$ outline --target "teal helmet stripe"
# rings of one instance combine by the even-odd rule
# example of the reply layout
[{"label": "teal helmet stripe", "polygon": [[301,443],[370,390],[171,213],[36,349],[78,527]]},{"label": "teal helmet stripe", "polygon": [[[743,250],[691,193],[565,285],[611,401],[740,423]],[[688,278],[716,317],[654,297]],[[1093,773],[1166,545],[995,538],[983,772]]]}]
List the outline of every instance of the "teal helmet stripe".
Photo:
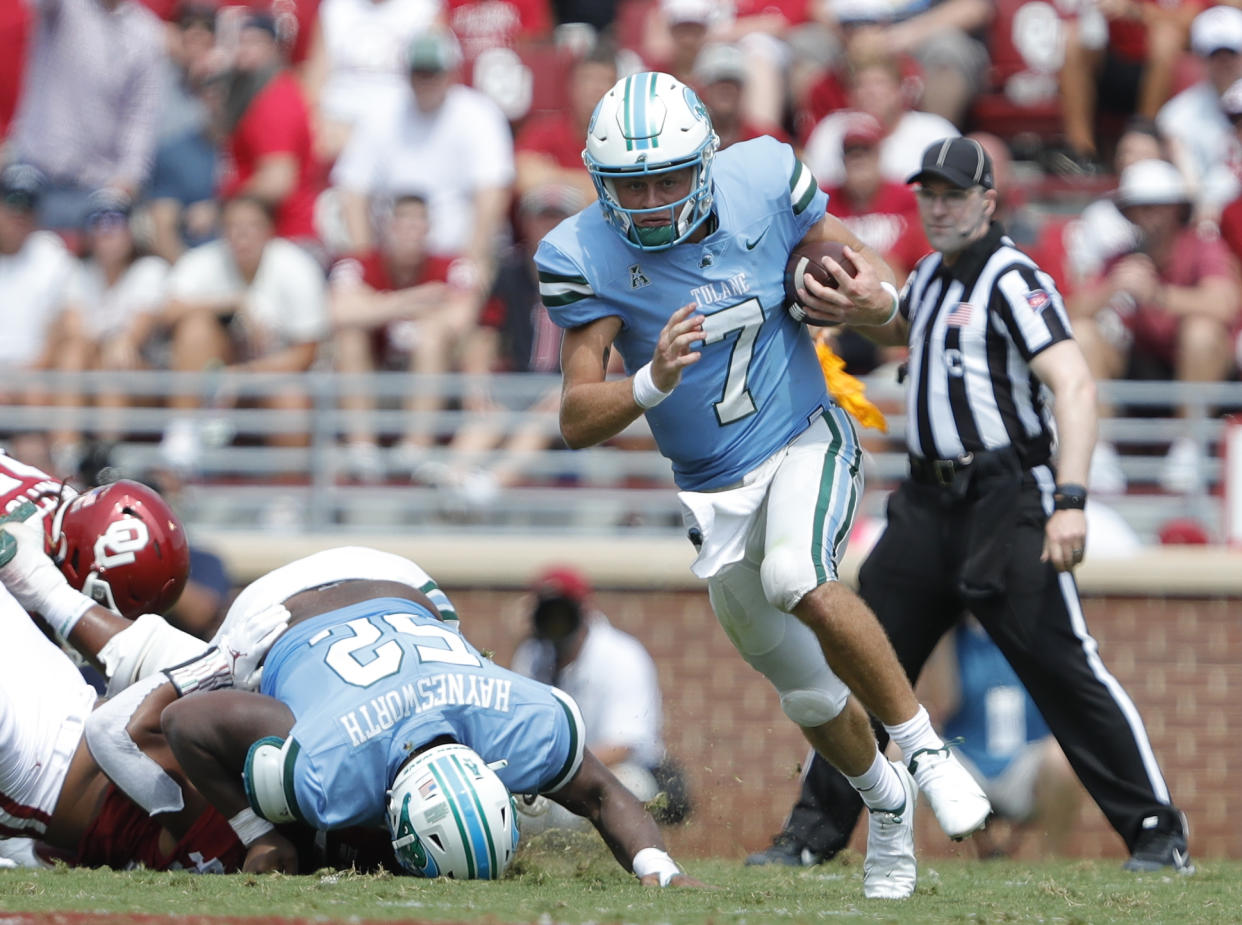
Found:
[{"label": "teal helmet stripe", "polygon": [[626,84],[625,103],[624,109],[626,122],[625,131],[627,150],[642,150],[658,146],[658,135],[649,123],[651,107],[647,104],[656,97],[656,74],[650,71],[630,76]]},{"label": "teal helmet stripe", "polygon": [[490,827],[486,823],[487,815],[476,788],[469,783],[471,776],[464,766],[458,755],[451,755],[451,763],[460,778],[463,793],[467,794],[474,808],[487,848],[489,864],[486,872],[489,879],[497,877],[501,866]]},{"label": "teal helmet stripe", "polygon": [[434,762],[427,766],[447,798],[446,802],[450,809],[456,826],[463,843],[466,847],[465,855],[467,863],[467,879],[475,879],[477,875],[474,852],[471,848],[472,842],[457,802],[455,789],[449,786],[439,762]]},{"label": "teal helmet stripe", "polygon": [[626,79],[623,96],[623,104],[621,108],[624,122],[622,132],[626,140],[626,151],[633,150],[633,125],[634,121],[633,106],[634,89],[638,74]]},{"label": "teal helmet stripe", "polygon": [[[650,107],[645,106],[644,123],[647,127],[646,135],[647,141],[646,147],[654,148],[659,147],[660,137],[659,126],[651,124],[651,113],[654,109],[654,105]],[[648,103],[654,103],[656,99],[657,82],[655,73],[651,73],[649,78],[647,91]]]}]

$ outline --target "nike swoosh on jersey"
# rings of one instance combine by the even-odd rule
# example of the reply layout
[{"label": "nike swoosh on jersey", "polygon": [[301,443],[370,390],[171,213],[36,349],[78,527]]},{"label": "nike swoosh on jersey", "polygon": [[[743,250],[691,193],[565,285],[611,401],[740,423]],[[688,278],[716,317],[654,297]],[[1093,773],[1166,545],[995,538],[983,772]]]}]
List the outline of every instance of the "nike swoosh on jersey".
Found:
[{"label": "nike swoosh on jersey", "polygon": [[752,240],[748,239],[745,243],[746,250],[753,250],[758,245],[769,229],[770,225],[762,230],[758,236]]}]

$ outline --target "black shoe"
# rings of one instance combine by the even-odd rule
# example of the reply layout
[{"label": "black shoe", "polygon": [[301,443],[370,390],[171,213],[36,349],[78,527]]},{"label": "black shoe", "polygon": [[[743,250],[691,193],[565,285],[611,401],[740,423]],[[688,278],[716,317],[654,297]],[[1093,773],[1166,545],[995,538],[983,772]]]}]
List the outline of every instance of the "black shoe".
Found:
[{"label": "black shoe", "polygon": [[800,867],[810,867],[822,863],[826,860],[824,856],[798,844],[790,837],[782,833],[775,838],[771,847],[764,851],[751,854],[745,860],[745,866],[778,865]]},{"label": "black shoe", "polygon": [[1186,838],[1182,833],[1156,830],[1149,830],[1141,834],[1130,857],[1123,865],[1123,869],[1133,872],[1149,872],[1170,871],[1185,875],[1195,874],[1195,868],[1190,860]]}]

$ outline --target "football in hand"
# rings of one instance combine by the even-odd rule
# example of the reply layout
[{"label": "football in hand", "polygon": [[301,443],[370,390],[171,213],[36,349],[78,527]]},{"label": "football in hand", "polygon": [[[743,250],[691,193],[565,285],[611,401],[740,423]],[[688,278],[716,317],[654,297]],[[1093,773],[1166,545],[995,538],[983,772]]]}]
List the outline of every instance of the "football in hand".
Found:
[{"label": "football in hand", "polygon": [[845,272],[852,276],[856,275],[857,267],[844,253],[844,246],[838,242],[828,241],[816,241],[803,244],[794,249],[789,258],[785,271],[784,284],[787,310],[796,321],[819,326],[830,326],[835,323],[818,320],[808,314],[800,301],[799,292],[804,283],[803,276],[808,273],[816,280],[829,288],[838,288],[838,283],[819,260],[825,255],[837,262]]}]

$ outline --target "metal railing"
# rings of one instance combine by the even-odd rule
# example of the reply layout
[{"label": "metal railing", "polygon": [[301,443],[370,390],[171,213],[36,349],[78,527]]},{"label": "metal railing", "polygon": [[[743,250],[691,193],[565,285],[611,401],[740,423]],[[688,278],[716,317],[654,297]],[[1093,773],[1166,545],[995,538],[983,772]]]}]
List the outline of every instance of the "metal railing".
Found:
[{"label": "metal railing", "polygon": [[[167,466],[170,428],[191,433],[198,447],[191,460],[178,460],[185,472],[180,504],[187,522],[212,527],[352,531],[543,531],[569,533],[681,532],[669,465],[654,449],[642,418],[608,445],[570,452],[560,441],[555,411],[531,410],[560,383],[558,376],[500,374],[484,378],[386,373],[356,377],[325,372],[231,376],[142,372],[138,373],[23,374],[20,379],[0,376],[0,391],[33,403],[0,405],[0,441],[25,432],[115,438],[111,460],[123,474],[138,476]],[[1216,452],[1224,432],[1224,413],[1242,410],[1242,383],[1104,382],[1100,393],[1120,414],[1101,421],[1101,435],[1119,448],[1129,491],[1108,501],[1141,534],[1149,537],[1169,518],[1190,515],[1219,536],[1223,466]],[[868,378],[868,395],[890,411],[888,434],[863,433],[868,450],[866,512],[879,512],[885,494],[905,473],[903,388],[889,378]],[[1204,448],[1203,485],[1187,495],[1160,491],[1159,474],[1169,442],[1185,433]],[[467,457],[456,453],[452,439],[471,426],[489,429],[502,445]],[[348,436],[363,421],[379,442],[362,473],[348,445]],[[543,449],[514,458],[502,446],[520,433],[534,436]],[[304,398],[306,411],[271,410],[264,401],[292,391]],[[373,398],[374,409],[361,414],[343,409],[342,396],[360,392]],[[411,395],[438,396],[441,408],[414,414],[402,405]],[[96,408],[94,396],[122,394],[129,404],[120,408]],[[172,395],[192,396],[198,407],[172,412],[165,402]],[[400,444],[411,433],[421,434],[429,445],[412,453]],[[470,399],[484,393],[492,399],[489,411],[464,410]],[[508,484],[489,484],[487,472],[509,471]],[[1190,410],[1183,420],[1175,416],[1181,406]]]}]

